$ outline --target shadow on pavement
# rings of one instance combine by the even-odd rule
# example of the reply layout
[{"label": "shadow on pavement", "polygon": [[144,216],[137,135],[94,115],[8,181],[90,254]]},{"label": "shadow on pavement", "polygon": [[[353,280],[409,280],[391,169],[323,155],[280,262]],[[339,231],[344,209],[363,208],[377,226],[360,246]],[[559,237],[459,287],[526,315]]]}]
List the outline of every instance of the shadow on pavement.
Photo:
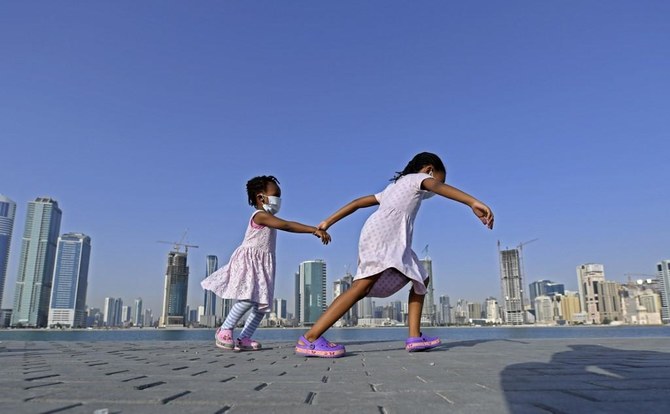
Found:
[{"label": "shadow on pavement", "polygon": [[570,345],[571,350],[554,354],[549,362],[531,362],[515,364],[506,367],[501,373],[501,387],[511,413],[523,413],[544,410],[552,413],[595,412],[626,412],[643,413],[670,412],[670,353],[644,350],[625,350],[596,345]]}]

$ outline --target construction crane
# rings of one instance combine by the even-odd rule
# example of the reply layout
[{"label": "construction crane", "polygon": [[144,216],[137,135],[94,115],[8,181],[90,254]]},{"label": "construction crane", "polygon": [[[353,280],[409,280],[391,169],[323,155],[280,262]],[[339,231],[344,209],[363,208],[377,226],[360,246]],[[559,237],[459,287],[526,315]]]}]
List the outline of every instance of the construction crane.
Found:
[{"label": "construction crane", "polygon": [[183,243],[187,233],[188,233],[188,229],[186,229],[183,234],[179,242],[161,241],[157,241],[157,243],[171,244],[176,252],[180,252],[180,249],[183,245],[185,253],[186,254],[188,254],[188,248],[199,248],[199,246],[195,245],[187,244]]},{"label": "construction crane", "polygon": [[523,246],[524,246],[531,243],[536,241],[540,239],[536,238],[531,240],[518,244],[520,245],[517,246],[517,250],[518,248],[520,252],[523,250]]}]

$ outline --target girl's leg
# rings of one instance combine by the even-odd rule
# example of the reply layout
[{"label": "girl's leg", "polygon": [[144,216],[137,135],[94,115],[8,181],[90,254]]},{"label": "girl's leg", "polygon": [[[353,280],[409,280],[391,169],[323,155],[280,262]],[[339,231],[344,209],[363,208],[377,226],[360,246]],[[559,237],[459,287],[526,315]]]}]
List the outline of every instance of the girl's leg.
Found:
[{"label": "girl's leg", "polygon": [[309,331],[305,333],[304,338],[311,342],[315,341],[361,299],[367,295],[381,274],[377,274],[364,279],[355,280],[351,288],[336,298],[328,308],[319,318]]},{"label": "girl's leg", "polygon": [[243,315],[252,307],[252,303],[248,301],[237,301],[232,307],[229,313],[223,323],[221,327],[222,330],[232,330],[236,325]]},{"label": "girl's leg", "polygon": [[425,295],[419,295],[415,293],[414,288],[412,288],[409,293],[408,306],[408,317],[409,337],[416,337],[420,336],[420,327],[422,310],[424,301]]},{"label": "girl's leg", "polygon": [[266,314],[258,311],[258,303],[254,303],[251,311],[246,321],[243,329],[239,336],[240,339],[248,338],[252,338],[251,337],[259,325],[261,321]]}]

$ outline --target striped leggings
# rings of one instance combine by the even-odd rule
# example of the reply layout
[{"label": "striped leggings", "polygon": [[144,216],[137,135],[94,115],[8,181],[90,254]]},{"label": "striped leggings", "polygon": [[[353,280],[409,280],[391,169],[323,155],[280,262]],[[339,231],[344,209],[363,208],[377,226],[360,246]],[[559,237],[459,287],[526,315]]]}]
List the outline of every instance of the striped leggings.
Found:
[{"label": "striped leggings", "polygon": [[255,331],[265,315],[265,313],[258,311],[258,303],[244,300],[246,301],[238,301],[234,304],[221,327],[221,329],[234,329],[238,322],[247,311],[251,308],[251,311],[246,321],[243,329],[238,338],[250,338]]}]

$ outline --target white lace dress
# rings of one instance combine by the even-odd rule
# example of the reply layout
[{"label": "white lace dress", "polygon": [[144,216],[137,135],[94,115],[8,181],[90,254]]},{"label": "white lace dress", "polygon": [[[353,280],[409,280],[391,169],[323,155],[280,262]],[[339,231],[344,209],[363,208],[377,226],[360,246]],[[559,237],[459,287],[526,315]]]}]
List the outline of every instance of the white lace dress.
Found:
[{"label": "white lace dress", "polygon": [[253,216],[262,210],[256,210],[250,218],[243,242],[233,253],[228,263],[203,280],[200,285],[205,289],[212,291],[218,296],[226,299],[247,300],[259,303],[259,311],[267,312],[271,310],[274,295],[276,230],[265,226],[259,226],[253,222]]},{"label": "white lace dress", "polygon": [[375,195],[381,206],[367,220],[362,228],[359,243],[359,262],[354,281],[383,273],[374,285],[368,295],[374,297],[387,297],[395,293],[411,281],[417,294],[425,294],[427,290],[424,281],[427,277],[427,272],[411,248],[414,220],[423,199],[432,193],[421,189],[421,183],[432,176],[422,173],[404,175],[394,183],[389,184],[383,191]]}]

